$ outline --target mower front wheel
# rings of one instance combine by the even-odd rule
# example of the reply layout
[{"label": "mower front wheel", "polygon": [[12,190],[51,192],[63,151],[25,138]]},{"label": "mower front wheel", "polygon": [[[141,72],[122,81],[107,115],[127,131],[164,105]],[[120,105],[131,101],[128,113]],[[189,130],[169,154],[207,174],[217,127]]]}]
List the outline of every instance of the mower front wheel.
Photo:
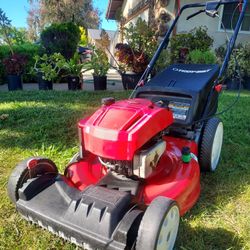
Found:
[{"label": "mower front wheel", "polygon": [[[50,160],[45,158],[35,157],[31,157],[19,163],[12,172],[9,178],[7,189],[8,195],[10,199],[15,205],[19,198],[19,196],[18,191],[28,179],[30,179],[46,174],[57,174],[58,170],[54,162]],[[32,167],[28,167],[32,165]]]},{"label": "mower front wheel", "polygon": [[143,216],[139,229],[136,245],[136,250],[143,250],[147,249],[158,250],[172,250],[174,246],[176,239],[178,231],[180,217],[179,210],[177,203],[173,200],[163,197],[156,197],[146,210]]},{"label": "mower front wheel", "polygon": [[214,172],[216,169],[218,165],[220,158],[223,141],[223,124],[222,122],[219,118],[215,117],[210,119],[209,119],[205,125],[205,126],[201,140],[200,149],[199,159],[200,167],[202,172]]}]

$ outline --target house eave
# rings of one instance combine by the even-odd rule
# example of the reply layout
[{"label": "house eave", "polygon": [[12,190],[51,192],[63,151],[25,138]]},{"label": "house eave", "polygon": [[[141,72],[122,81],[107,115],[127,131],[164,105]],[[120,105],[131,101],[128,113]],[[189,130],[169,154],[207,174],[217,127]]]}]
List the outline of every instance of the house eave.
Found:
[{"label": "house eave", "polygon": [[112,20],[116,20],[116,12],[118,8],[122,7],[123,1],[124,0],[109,0],[108,7],[106,13],[106,19]]}]

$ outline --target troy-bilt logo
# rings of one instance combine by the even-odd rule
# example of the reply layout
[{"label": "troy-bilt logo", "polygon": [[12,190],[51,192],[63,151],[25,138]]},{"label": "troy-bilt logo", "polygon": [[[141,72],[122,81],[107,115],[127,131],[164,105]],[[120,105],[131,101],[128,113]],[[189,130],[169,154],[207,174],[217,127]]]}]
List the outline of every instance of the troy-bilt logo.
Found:
[{"label": "troy-bilt logo", "polygon": [[174,68],[171,70],[178,72],[192,74],[196,73],[194,74],[201,74],[210,72],[212,69],[200,70],[188,70],[176,68]]}]

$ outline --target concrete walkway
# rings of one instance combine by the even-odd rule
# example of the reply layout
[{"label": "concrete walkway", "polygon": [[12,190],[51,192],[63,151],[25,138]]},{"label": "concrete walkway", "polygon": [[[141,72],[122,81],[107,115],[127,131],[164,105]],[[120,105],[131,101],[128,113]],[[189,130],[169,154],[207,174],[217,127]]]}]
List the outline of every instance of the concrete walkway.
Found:
[{"label": "concrete walkway", "polygon": [[[122,84],[120,75],[114,69],[110,69],[107,76],[107,90],[112,91],[119,91],[123,90],[123,86]],[[84,73],[83,78],[83,90],[86,91],[94,91],[93,77],[91,71]],[[68,84],[66,83],[54,83],[53,85],[53,89],[58,91],[67,91],[68,89]],[[36,83],[24,83],[23,86],[23,90],[29,90],[27,91],[34,90],[38,90],[38,84]],[[8,86],[9,85],[5,84],[4,85],[0,85],[0,91],[8,91]]]}]

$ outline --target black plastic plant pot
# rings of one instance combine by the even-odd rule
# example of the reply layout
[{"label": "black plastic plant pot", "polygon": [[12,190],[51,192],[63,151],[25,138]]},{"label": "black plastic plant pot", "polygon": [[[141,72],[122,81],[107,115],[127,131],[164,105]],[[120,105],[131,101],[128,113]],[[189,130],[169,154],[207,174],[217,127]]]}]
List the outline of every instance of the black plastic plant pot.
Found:
[{"label": "black plastic plant pot", "polygon": [[22,80],[21,75],[8,75],[8,89],[9,91],[22,90],[23,88],[22,84]]},{"label": "black plastic plant pot", "polygon": [[131,90],[135,88],[140,79],[142,75],[142,73],[122,73],[121,75],[122,79],[122,83],[125,90]]},{"label": "black plastic plant pot", "polygon": [[82,89],[80,79],[78,76],[69,76],[68,79],[68,89],[71,90],[75,91],[76,90],[80,90]]},{"label": "black plastic plant pot", "polygon": [[38,73],[37,76],[39,90],[53,90],[53,85],[52,81],[50,81],[43,79],[43,75],[42,73]]},{"label": "black plastic plant pot", "polygon": [[245,76],[244,79],[244,88],[248,90],[250,90],[250,76]]},{"label": "black plastic plant pot", "polygon": [[94,90],[106,90],[107,88],[107,76],[95,76],[94,74],[93,79],[94,77]]}]

